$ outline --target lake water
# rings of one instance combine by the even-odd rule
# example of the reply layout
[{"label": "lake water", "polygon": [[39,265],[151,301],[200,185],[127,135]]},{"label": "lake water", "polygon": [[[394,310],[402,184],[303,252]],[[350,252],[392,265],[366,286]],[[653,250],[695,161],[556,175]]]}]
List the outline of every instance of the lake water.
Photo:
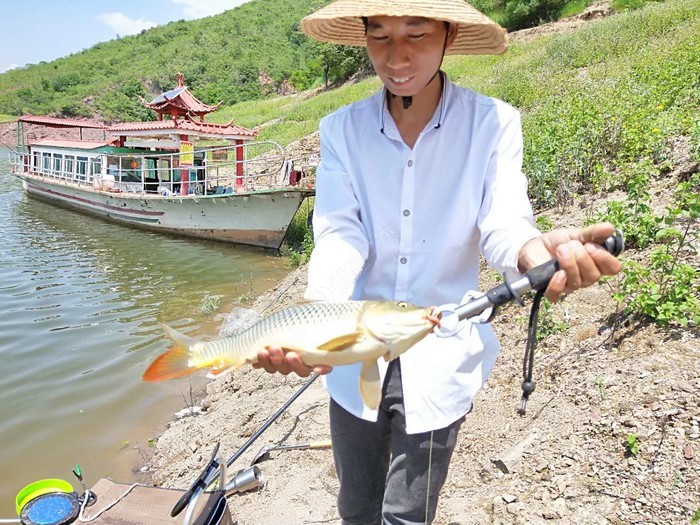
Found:
[{"label": "lake water", "polygon": [[[143,465],[149,439],[154,438],[191,395],[188,379],[151,384],[140,381],[147,364],[168,346],[158,323],[166,323],[190,334],[216,334],[220,323],[216,314],[227,313],[241,296],[251,297],[271,287],[289,272],[286,260],[269,252],[158,235],[119,226],[26,197],[18,180],[8,174],[7,150],[0,150],[0,223],[3,229],[0,245],[0,364],[0,518],[15,518],[14,497],[25,484],[39,479],[56,477],[67,480],[80,492],[81,487],[70,471],[79,462],[88,487],[105,475],[124,483],[142,480],[131,471]],[[200,376],[191,380],[196,391],[207,382]]]}]

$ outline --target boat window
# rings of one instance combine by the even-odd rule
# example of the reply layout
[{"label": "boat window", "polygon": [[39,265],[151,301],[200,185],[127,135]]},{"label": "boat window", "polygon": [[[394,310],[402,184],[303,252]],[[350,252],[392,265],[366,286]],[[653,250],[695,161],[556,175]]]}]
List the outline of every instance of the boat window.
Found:
[{"label": "boat window", "polygon": [[50,170],[51,155],[48,153],[42,153],[43,162],[42,165],[42,169],[43,173],[48,173]]},{"label": "boat window", "polygon": [[62,154],[54,154],[53,157],[53,172],[57,175],[61,173],[61,171],[63,156]]},{"label": "boat window", "polygon": [[42,167],[41,160],[41,154],[38,152],[34,152],[33,157],[33,162],[34,162],[33,166],[35,170],[40,171],[41,171],[41,165]]},{"label": "boat window", "polygon": [[79,156],[77,159],[77,178],[82,181],[85,181],[87,172],[87,168],[88,158]]},{"label": "boat window", "polygon": [[93,176],[101,174],[102,170],[102,166],[101,159],[99,158],[92,158],[90,161],[91,164],[90,175]]},{"label": "boat window", "polygon": [[65,158],[64,166],[64,170],[69,176],[71,179],[70,174],[71,176],[74,172],[74,163],[75,157],[72,155],[66,155]]}]

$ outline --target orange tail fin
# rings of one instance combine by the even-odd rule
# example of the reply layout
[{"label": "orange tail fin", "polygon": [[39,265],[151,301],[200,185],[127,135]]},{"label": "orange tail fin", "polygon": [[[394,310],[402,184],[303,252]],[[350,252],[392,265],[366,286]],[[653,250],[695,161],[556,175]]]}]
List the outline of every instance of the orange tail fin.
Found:
[{"label": "orange tail fin", "polygon": [[174,343],[172,347],[158,357],[152,362],[144,373],[142,377],[144,381],[154,382],[183,377],[188,375],[198,369],[189,365],[190,355],[189,349],[191,345],[195,340],[184,335],[169,327],[162,325],[166,332],[173,339]]}]

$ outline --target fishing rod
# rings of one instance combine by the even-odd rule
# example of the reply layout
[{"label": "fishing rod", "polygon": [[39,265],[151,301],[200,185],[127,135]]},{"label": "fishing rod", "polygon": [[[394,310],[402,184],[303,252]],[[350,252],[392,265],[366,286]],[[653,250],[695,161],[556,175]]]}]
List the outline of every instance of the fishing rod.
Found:
[{"label": "fishing rod", "polygon": [[[497,308],[512,301],[524,306],[521,297],[533,289],[536,293],[530,313],[527,342],[523,364],[523,378],[522,389],[523,393],[517,413],[524,416],[528,398],[535,388],[535,383],[532,379],[535,349],[537,341],[537,327],[540,302],[549,283],[561,266],[556,258],[529,270],[520,279],[510,282],[506,278],[503,284],[497,286],[484,293],[470,292],[465,303],[460,305],[449,304],[438,307],[435,311],[441,313],[441,324],[433,329],[438,337],[450,337],[456,334],[470,321],[480,323],[489,323],[494,318]],[[617,257],[624,249],[624,237],[622,232],[618,229],[599,246]]]},{"label": "fishing rod", "polygon": [[259,487],[263,482],[258,466],[253,466],[238,473],[229,483],[225,483],[226,469],[232,465],[289,407],[319,376],[313,373],[309,378],[252,436],[224,463],[216,459],[220,444],[216,445],[210,460],[205,466],[200,475],[185,493],[181,497],[171,511],[171,516],[175,517],[187,507],[189,507],[184,519],[184,525],[189,524],[198,499],[205,490],[219,480],[221,490],[227,495],[234,493],[243,492]]}]

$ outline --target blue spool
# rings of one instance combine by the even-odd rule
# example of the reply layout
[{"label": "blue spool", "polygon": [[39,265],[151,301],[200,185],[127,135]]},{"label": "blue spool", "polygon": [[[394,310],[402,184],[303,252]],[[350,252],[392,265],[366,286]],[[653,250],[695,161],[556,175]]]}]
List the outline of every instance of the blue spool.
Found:
[{"label": "blue spool", "polygon": [[20,516],[22,524],[27,525],[65,525],[71,523],[78,517],[80,508],[79,502],[75,494],[71,493],[51,493],[37,497],[25,505],[21,512]]}]

